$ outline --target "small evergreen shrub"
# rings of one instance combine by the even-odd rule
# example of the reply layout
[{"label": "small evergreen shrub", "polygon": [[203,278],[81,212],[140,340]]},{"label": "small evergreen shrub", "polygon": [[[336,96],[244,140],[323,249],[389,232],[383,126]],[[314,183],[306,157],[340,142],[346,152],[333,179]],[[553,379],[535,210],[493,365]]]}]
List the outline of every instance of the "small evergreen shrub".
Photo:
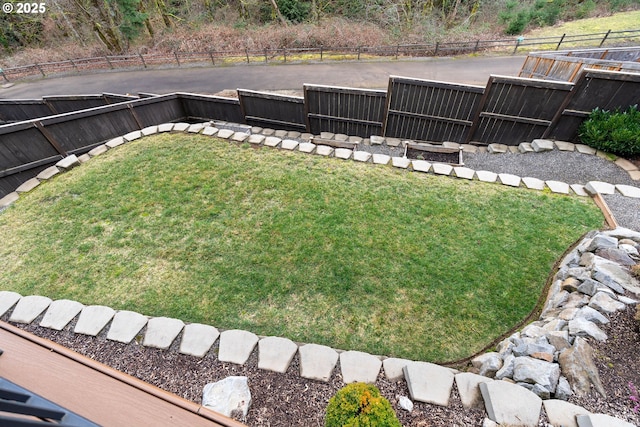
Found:
[{"label": "small evergreen shrub", "polygon": [[325,427],[401,427],[401,426],[389,401],[381,395],[377,387],[373,385],[362,383],[352,383],[340,389],[330,400],[326,410]]},{"label": "small evergreen shrub", "polygon": [[620,110],[610,111],[604,110],[597,108],[593,110],[588,119],[583,122],[579,129],[579,136],[581,141],[587,145],[600,150],[620,156],[629,157],[640,155],[640,112],[636,106],[629,107],[625,112]]}]

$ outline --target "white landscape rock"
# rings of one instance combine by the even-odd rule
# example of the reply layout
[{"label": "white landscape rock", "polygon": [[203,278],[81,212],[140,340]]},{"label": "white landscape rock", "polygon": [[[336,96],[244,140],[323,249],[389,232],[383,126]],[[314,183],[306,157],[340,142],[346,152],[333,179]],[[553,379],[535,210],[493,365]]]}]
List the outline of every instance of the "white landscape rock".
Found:
[{"label": "white landscape rock", "polygon": [[248,384],[248,378],[244,376],[232,376],[218,382],[206,384],[203,390],[202,405],[207,408],[211,409],[228,417],[242,415],[242,420],[246,419],[251,402],[251,393]]}]

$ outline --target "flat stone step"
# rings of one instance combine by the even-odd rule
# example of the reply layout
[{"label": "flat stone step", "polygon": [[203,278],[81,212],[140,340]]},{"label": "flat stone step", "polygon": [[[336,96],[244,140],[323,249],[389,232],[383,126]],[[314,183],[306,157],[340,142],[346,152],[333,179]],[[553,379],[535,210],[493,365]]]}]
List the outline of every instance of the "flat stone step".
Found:
[{"label": "flat stone step", "polygon": [[383,360],[383,368],[386,378],[391,381],[396,382],[400,380],[404,379],[404,368],[407,364],[411,362],[410,360],[397,358],[387,358]]},{"label": "flat stone step", "polygon": [[476,171],[476,176],[478,180],[482,182],[495,183],[498,177],[498,174],[494,173],[495,172],[480,170],[482,171]]},{"label": "flat stone step", "polygon": [[10,205],[19,199],[19,193],[14,191],[8,194],[1,198],[0,199],[0,208],[2,208]]},{"label": "flat stone step", "polygon": [[286,338],[274,337],[267,337],[262,339],[258,343],[259,354],[258,365],[259,369],[267,370],[282,373],[286,372],[298,349],[298,346],[292,341]]},{"label": "flat stone step", "polygon": [[32,295],[23,297],[18,301],[9,319],[12,322],[28,324],[32,322],[49,307],[52,301],[51,299],[43,296]]},{"label": "flat stone step", "polygon": [[454,175],[457,177],[462,179],[473,180],[473,179],[475,175],[475,170],[465,167],[454,167]]},{"label": "flat stone step", "polygon": [[[142,137],[143,136],[141,131],[134,131],[124,135],[123,137],[125,140],[130,142],[138,139]],[[175,126],[174,129],[175,131]]]},{"label": "flat stone step", "polygon": [[346,160],[350,159],[353,153],[353,150],[345,148],[336,148],[334,152],[334,156],[341,159]]},{"label": "flat stone step", "polygon": [[143,345],[147,347],[152,347],[162,349],[168,349],[184,327],[184,322],[178,319],[163,317],[156,317],[151,319],[147,323],[147,327],[144,340]]},{"label": "flat stone step", "polygon": [[[212,126],[205,126],[203,130],[202,129],[202,134],[206,136],[216,136],[219,131],[220,130],[216,127]],[[253,141],[249,141],[250,143]],[[261,138],[264,139],[264,137]]]},{"label": "flat stone step", "polygon": [[537,427],[542,405],[542,399],[527,389],[518,385],[504,381],[492,381],[494,382],[480,383],[479,385],[489,419],[496,422],[501,425],[512,425],[526,427]]},{"label": "flat stone step", "polygon": [[218,329],[213,326],[195,323],[186,325],[183,330],[183,335],[179,351],[180,353],[202,358],[208,352],[220,335]]},{"label": "flat stone step", "polygon": [[570,188],[568,184],[567,183],[551,180],[547,180],[546,184],[553,193],[564,194],[569,194]]},{"label": "flat stone step", "polygon": [[542,180],[536,178],[530,177],[525,177],[521,179],[523,183],[527,188],[535,190],[543,190],[545,187],[545,182]]},{"label": "flat stone step", "polygon": [[40,185],[40,181],[36,178],[35,177],[28,180],[23,183],[18,187],[14,190],[18,193],[24,193],[29,192],[36,188],[36,187]]},{"label": "flat stone step", "polygon": [[158,127],[157,125],[153,125],[142,129],[141,131],[142,135],[147,136],[149,136],[158,133]]},{"label": "flat stone step", "polygon": [[511,174],[503,173],[499,173],[498,176],[499,181],[504,185],[510,186],[513,187],[518,187],[520,186],[521,178],[518,176]]},{"label": "flat stone step", "polygon": [[93,305],[84,307],[81,312],[73,332],[77,333],[94,336],[98,335],[112,319],[116,313],[114,309],[104,306]]},{"label": "flat stone step", "polygon": [[258,336],[250,332],[241,330],[228,330],[221,333],[218,359],[223,362],[229,362],[242,365],[247,361],[259,340]]},{"label": "flat stone step", "polygon": [[586,184],[585,189],[590,195],[601,194],[615,194],[615,186],[611,184],[605,182],[595,181],[591,181]]},{"label": "flat stone step", "polygon": [[312,143],[308,142],[302,142],[304,143],[300,143],[297,150],[303,153],[313,153],[316,147],[316,145]]},{"label": "flat stone step", "polygon": [[298,141],[290,139],[286,139],[282,141],[281,146],[282,149],[292,151],[296,149],[298,147],[299,143]]},{"label": "flat stone step", "polygon": [[360,382],[375,384],[383,362],[379,358],[367,353],[356,351],[346,351],[341,353],[339,357],[342,376],[345,383]]},{"label": "flat stone step", "polygon": [[405,157],[392,157],[392,166],[395,167],[400,168],[407,169],[411,163],[411,160]]},{"label": "flat stone step", "polygon": [[386,165],[390,162],[391,158],[390,156],[383,154],[376,153],[374,154],[373,155],[373,163],[376,164]]},{"label": "flat stone step", "polygon": [[164,123],[159,125],[158,126],[158,132],[162,133],[163,132],[169,132],[173,130],[174,124],[172,123]]},{"label": "flat stone step", "polygon": [[363,162],[367,162],[371,159],[372,155],[370,152],[364,151],[354,151],[353,156],[353,157],[355,161]]},{"label": "flat stone step", "polygon": [[432,165],[430,162],[423,160],[412,160],[412,167],[414,171],[416,171],[426,173],[430,172]]},{"label": "flat stone step", "polygon": [[125,343],[131,342],[147,323],[147,317],[136,312],[128,311],[120,311],[115,314],[110,328],[107,334],[107,339],[110,340]]},{"label": "flat stone step", "polygon": [[[229,129],[220,129],[216,135],[218,138],[227,139],[231,138],[234,134],[235,133],[233,130]],[[176,130],[176,128],[174,125],[174,130]]]},{"label": "flat stone step", "polygon": [[590,415],[589,411],[581,407],[562,400],[552,399],[542,401],[545,411],[550,424],[555,426],[578,427],[576,416],[581,415]]},{"label": "flat stone step", "polygon": [[411,362],[404,367],[405,377],[412,400],[444,406],[448,406],[449,401],[454,381],[454,374],[452,370],[435,364],[424,362]]},{"label": "flat stone step", "polygon": [[586,197],[590,195],[585,191],[585,187],[583,185],[577,184],[571,184],[570,187],[576,195],[584,197]]},{"label": "flat stone step", "polygon": [[67,170],[72,169],[72,168],[80,165],[80,162],[75,154],[73,154],[64,158],[57,162],[55,166]]},{"label": "flat stone step", "polygon": [[626,185],[620,185],[620,184],[615,186],[618,192],[620,192],[623,196],[633,198],[640,198],[640,188],[632,186]]},{"label": "flat stone step", "polygon": [[575,144],[570,142],[560,141],[554,141],[556,147],[561,151],[575,151]]},{"label": "flat stone step", "polygon": [[576,416],[576,419],[578,427],[636,427],[635,425],[611,416],[603,414],[591,414],[589,415],[580,415]]},{"label": "flat stone step", "polygon": [[52,166],[40,172],[36,177],[37,179],[41,180],[41,181],[50,179],[61,172],[60,169],[55,166]]},{"label": "flat stone step", "polygon": [[455,381],[462,403],[465,408],[482,408],[484,404],[479,386],[481,383],[494,381],[490,378],[473,373],[463,372],[455,375]]},{"label": "flat stone step", "polygon": [[595,155],[597,150],[594,148],[581,144],[577,144],[576,143],[575,148],[579,153],[591,155]]},{"label": "flat stone step", "polygon": [[111,149],[124,144],[127,142],[123,137],[118,137],[110,140],[105,143],[106,146]]},{"label": "flat stone step", "polygon": [[84,305],[76,301],[68,300],[56,300],[50,304],[40,324],[40,326],[60,331],[79,314],[84,307]]},{"label": "flat stone step", "polygon": [[333,156],[334,148],[326,145],[317,145],[316,148],[316,154],[319,155],[327,157]]},{"label": "flat stone step", "polygon": [[22,297],[20,294],[12,291],[0,291],[0,316],[2,316],[18,302]]},{"label": "flat stone step", "polygon": [[536,139],[532,141],[531,145],[535,152],[538,152],[551,151],[554,149],[554,145],[553,141],[544,139]]},{"label": "flat stone step", "polygon": [[335,367],[339,357],[338,353],[333,349],[329,347],[315,344],[307,344],[299,347],[300,361],[300,375],[304,378],[312,379],[320,381],[328,382]]},{"label": "flat stone step", "polygon": [[439,175],[448,176],[452,173],[453,169],[453,166],[447,164],[439,163],[433,163],[432,166],[433,173]]}]

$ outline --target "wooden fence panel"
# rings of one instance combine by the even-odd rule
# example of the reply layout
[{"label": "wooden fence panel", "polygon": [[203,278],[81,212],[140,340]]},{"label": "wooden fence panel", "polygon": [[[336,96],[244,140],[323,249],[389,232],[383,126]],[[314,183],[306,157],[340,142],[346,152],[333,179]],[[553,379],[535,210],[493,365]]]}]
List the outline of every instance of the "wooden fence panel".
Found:
[{"label": "wooden fence panel", "polygon": [[164,123],[174,122],[187,120],[187,116],[183,107],[183,103],[178,94],[170,94],[168,95],[158,96],[151,98],[145,98],[134,101],[128,104],[132,112],[134,118],[141,128]]},{"label": "wooden fence panel", "polygon": [[499,143],[509,145],[517,145],[541,137],[550,125],[558,109],[562,105],[573,86],[571,83],[556,82],[513,77],[491,76],[490,78],[477,115],[473,120],[474,124],[468,142],[487,145],[493,143]]},{"label": "wooden fence panel", "polygon": [[372,135],[382,135],[386,106],[386,91],[333,87],[314,85],[304,85],[305,113],[309,132],[317,135],[323,132],[328,132],[344,134],[366,138]]},{"label": "wooden fence panel", "polygon": [[50,106],[55,113],[60,114],[108,105],[108,103],[102,95],[72,95],[68,96],[49,96],[43,97],[43,102]]},{"label": "wooden fence panel", "polygon": [[186,114],[187,120],[198,121],[216,120],[225,121],[241,124],[244,123],[244,117],[241,110],[239,100],[232,98],[227,98],[216,96],[210,96],[181,93],[179,97],[182,102],[183,108]]},{"label": "wooden fence panel", "polygon": [[304,108],[304,97],[287,96],[241,89],[238,89],[239,101],[247,125],[273,128],[283,130],[306,132],[307,131]]},{"label": "wooden fence panel", "polygon": [[484,87],[455,84],[425,80],[419,80],[392,76],[389,83],[388,98],[388,107],[384,136],[418,141],[437,142],[451,141],[456,142],[464,142],[471,127],[473,119],[484,91]]},{"label": "wooden fence panel", "polygon": [[42,100],[0,100],[0,124],[10,123],[29,120],[33,118],[51,115],[56,113]]},{"label": "wooden fence panel", "polygon": [[636,74],[619,72],[587,69],[580,76],[570,96],[557,113],[548,131],[544,133],[544,138],[549,138],[574,142],[578,142],[578,130],[580,125],[596,107],[606,110],[612,110],[618,108],[625,109],[633,105],[640,104],[640,73]]},{"label": "wooden fence panel", "polygon": [[82,153],[103,142],[141,128],[126,104],[116,104],[114,105],[44,118],[40,121],[48,134],[54,140],[68,153]]}]

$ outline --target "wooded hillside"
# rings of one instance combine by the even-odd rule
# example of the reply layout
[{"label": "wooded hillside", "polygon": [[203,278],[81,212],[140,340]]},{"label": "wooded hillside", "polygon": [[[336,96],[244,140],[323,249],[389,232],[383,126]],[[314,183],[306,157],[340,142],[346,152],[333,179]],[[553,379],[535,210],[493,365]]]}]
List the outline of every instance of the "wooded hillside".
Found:
[{"label": "wooded hillside", "polygon": [[640,6],[640,0],[529,0],[522,2],[514,0],[223,0],[47,0],[29,13],[17,13],[17,7],[10,13],[0,13],[0,56],[6,57],[26,48],[65,48],[67,55],[72,56],[71,50],[83,51],[85,55],[98,51],[111,54],[132,51],[191,49],[222,50],[248,47],[255,48],[362,45],[460,39],[478,34],[490,36],[519,33],[532,26],[550,25],[559,20],[575,19]]}]

